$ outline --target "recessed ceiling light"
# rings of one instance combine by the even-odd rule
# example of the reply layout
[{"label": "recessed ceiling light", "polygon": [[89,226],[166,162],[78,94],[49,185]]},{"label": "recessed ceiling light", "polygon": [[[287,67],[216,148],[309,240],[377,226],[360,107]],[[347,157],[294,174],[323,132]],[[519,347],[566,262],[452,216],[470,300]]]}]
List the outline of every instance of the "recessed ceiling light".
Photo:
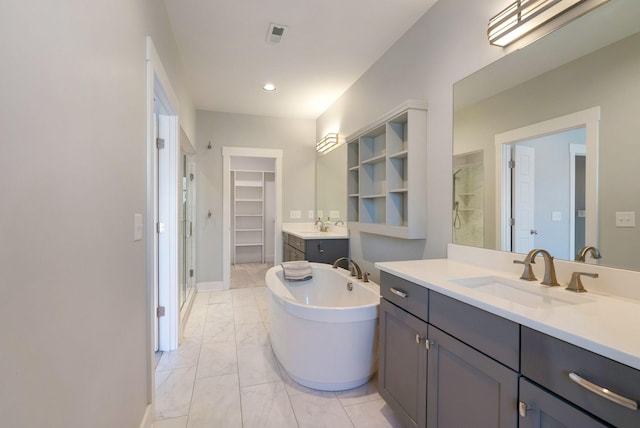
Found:
[{"label": "recessed ceiling light", "polygon": [[266,83],[263,87],[264,90],[267,91],[271,92],[276,90],[276,88],[274,84],[270,83]]}]

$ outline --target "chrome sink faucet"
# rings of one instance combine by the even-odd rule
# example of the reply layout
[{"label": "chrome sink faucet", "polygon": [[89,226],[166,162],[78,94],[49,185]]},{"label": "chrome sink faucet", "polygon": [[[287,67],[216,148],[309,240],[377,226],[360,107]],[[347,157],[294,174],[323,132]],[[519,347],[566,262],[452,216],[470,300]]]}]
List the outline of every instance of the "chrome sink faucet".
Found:
[{"label": "chrome sink faucet", "polygon": [[531,265],[535,263],[535,259],[538,254],[542,254],[545,264],[545,273],[541,284],[551,286],[557,286],[561,285],[557,281],[553,259],[553,257],[545,249],[534,249],[529,252],[523,261],[518,260],[514,260],[514,263],[523,264],[526,266],[520,279],[531,281],[533,281],[537,279],[534,274]]},{"label": "chrome sink faucet", "polygon": [[584,262],[586,261],[586,257],[589,253],[593,259],[600,259],[601,255],[599,251],[596,247],[592,246],[585,246],[580,249],[580,250],[576,256],[576,261],[580,262]]}]

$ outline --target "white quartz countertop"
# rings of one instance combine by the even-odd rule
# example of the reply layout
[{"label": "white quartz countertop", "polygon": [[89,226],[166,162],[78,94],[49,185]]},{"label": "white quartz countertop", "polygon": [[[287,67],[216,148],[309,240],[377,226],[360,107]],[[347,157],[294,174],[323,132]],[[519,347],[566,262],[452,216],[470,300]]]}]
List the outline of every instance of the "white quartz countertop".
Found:
[{"label": "white quartz countertop", "polygon": [[[545,294],[559,299],[566,298],[568,292],[573,297],[574,293],[566,290],[562,287],[545,287],[536,282],[531,282],[519,280],[519,275],[485,268],[449,259],[379,262],[374,265],[381,270],[492,313],[640,370],[640,301],[595,292],[579,293],[582,303],[541,308],[531,307],[511,301],[504,297],[489,294],[451,281],[457,279],[495,276],[520,281],[530,287],[542,287]],[[598,281],[590,278],[583,278],[585,288],[589,289],[589,281]]]},{"label": "white quartz countertop", "polygon": [[313,224],[299,224],[289,225],[283,224],[282,231],[291,235],[297,236],[302,239],[348,239],[348,230],[346,227],[338,226],[331,226],[329,231],[323,232],[316,230]]}]

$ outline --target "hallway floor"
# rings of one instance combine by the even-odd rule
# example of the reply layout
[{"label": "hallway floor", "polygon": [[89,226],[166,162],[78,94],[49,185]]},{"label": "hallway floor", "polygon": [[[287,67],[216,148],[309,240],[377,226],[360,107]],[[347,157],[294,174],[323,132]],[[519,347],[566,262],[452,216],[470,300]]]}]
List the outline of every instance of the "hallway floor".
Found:
[{"label": "hallway floor", "polygon": [[321,392],[304,387],[291,380],[279,364],[272,351],[269,339],[269,325],[268,294],[264,282],[265,266],[256,264],[232,269],[232,290],[198,293],[185,329],[185,336],[179,350],[162,354],[156,369],[156,415],[155,428],[254,427],[315,427],[350,428],[401,427],[392,412],[377,392],[376,378],[360,388],[338,392]]}]

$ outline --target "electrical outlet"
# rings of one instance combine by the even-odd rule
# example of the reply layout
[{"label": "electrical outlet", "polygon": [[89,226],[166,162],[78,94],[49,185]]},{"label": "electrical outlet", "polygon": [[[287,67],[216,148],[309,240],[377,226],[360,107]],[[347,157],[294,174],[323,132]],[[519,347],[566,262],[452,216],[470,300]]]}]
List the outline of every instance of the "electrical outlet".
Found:
[{"label": "electrical outlet", "polygon": [[314,211],[312,210],[308,210],[308,219],[314,219]]},{"label": "electrical outlet", "polygon": [[290,213],[290,218],[293,219],[300,219],[301,217],[301,211],[299,210],[291,210]]},{"label": "electrical outlet", "polygon": [[630,228],[635,227],[635,212],[616,212],[616,227],[628,227]]},{"label": "electrical outlet", "polygon": [[318,210],[317,212],[317,216],[321,219],[325,216],[324,215],[322,210]]}]

